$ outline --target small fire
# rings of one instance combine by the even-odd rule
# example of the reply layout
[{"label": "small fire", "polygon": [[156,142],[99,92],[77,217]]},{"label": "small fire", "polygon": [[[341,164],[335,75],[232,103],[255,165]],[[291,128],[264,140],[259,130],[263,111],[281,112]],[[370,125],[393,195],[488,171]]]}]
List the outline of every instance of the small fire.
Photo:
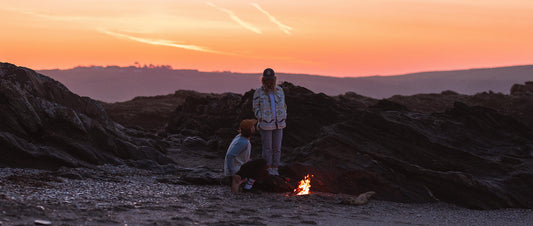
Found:
[{"label": "small fire", "polygon": [[[304,179],[299,182],[299,184],[298,188],[294,189],[294,193],[296,193],[296,195],[307,195],[310,193],[310,189],[311,185],[310,186],[311,180],[309,174],[307,174]],[[312,174],[311,177],[313,176]]]}]

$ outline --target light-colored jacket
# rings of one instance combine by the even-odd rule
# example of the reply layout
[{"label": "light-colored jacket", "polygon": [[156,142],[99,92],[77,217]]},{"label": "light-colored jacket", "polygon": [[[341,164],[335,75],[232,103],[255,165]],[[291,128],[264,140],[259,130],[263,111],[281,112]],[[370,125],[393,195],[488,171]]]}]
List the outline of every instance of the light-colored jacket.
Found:
[{"label": "light-colored jacket", "polygon": [[251,145],[249,139],[238,134],[232,141],[228,149],[225,157],[224,170],[224,176],[232,176],[239,171],[240,167],[245,163],[249,161],[250,157],[251,149]]},{"label": "light-colored jacket", "polygon": [[271,107],[270,97],[262,86],[255,91],[253,98],[253,108],[255,116],[258,120],[259,127],[264,130],[284,129],[286,126],[287,109],[285,101],[285,96],[283,90],[280,86],[276,86],[276,89],[274,95],[275,103],[275,107],[276,113],[274,118]]}]

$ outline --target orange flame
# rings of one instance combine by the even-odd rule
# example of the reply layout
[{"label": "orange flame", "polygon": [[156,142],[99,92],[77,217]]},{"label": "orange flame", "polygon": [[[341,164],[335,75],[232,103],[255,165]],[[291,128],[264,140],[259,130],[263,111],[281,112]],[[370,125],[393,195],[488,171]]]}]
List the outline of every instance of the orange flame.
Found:
[{"label": "orange flame", "polygon": [[[298,188],[294,189],[294,193],[298,193],[295,195],[306,195],[310,193],[310,189],[311,185],[310,184],[311,180],[309,174],[307,174],[304,179],[299,182],[299,184]],[[312,174],[311,176],[313,176]]]}]

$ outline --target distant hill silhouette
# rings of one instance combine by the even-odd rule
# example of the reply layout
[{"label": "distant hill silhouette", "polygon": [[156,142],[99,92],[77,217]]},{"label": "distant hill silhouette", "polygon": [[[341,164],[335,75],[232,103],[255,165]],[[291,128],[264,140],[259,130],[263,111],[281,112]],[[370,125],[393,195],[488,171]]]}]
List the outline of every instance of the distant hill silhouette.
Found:
[{"label": "distant hill silhouette", "polygon": [[[202,72],[195,70],[174,70],[167,66],[154,66],[141,68],[133,66],[127,67],[109,66],[105,67],[97,66],[81,67],[64,70],[42,70],[38,72],[51,77],[66,85],[70,90],[80,95],[107,102],[116,102],[129,100],[139,96],[150,96],[170,94],[177,90],[192,90],[208,93],[222,93],[227,92],[242,93],[259,86],[260,68],[258,73]],[[486,91],[509,93],[509,87],[517,83],[523,83],[533,78],[533,65],[449,71],[424,72],[392,76],[377,76],[349,78],[341,78],[315,75],[278,73],[278,82],[287,81],[297,85],[306,87],[315,92],[322,92],[328,95],[338,95],[349,91],[366,96],[376,98],[386,98],[396,95],[410,95],[422,93],[439,93],[446,90],[451,90],[463,94],[473,94]]]}]

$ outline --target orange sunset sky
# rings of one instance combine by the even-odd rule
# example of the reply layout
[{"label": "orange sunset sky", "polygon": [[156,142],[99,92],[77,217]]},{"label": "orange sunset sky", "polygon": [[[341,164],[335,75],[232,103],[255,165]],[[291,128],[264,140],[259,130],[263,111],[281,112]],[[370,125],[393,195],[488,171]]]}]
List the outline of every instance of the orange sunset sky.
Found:
[{"label": "orange sunset sky", "polygon": [[324,1],[252,0],[203,1],[196,0],[0,0],[0,61],[36,69],[70,68],[80,65],[113,65],[126,66],[134,63],[171,65],[175,69],[197,69],[204,71],[260,72],[266,67],[272,67],[279,72],[343,76],[389,75],[432,70],[446,70],[533,64],[533,1],[525,0],[331,0]]}]

